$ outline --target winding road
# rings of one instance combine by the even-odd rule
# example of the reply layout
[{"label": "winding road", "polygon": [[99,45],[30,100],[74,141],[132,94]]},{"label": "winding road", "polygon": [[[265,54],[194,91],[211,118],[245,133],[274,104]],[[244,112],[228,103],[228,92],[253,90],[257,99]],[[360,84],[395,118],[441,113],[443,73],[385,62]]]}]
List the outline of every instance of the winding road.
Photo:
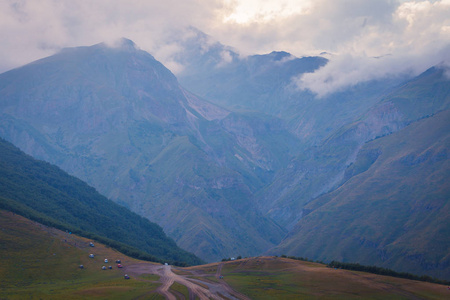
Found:
[{"label": "winding road", "polygon": [[[149,263],[141,263],[127,266],[124,269],[128,275],[136,278],[142,274],[154,274],[159,276],[161,285],[154,291],[162,295],[167,299],[172,300],[176,300],[177,298],[170,289],[173,283],[176,282],[187,287],[189,294],[189,299],[194,299],[197,297],[202,300],[205,299],[237,299],[248,300],[250,299],[234,290],[224,281],[220,277],[223,264],[219,264],[215,276],[220,282],[214,282],[200,279],[201,277],[196,274],[196,279],[189,277],[195,274],[189,275],[180,275],[173,273],[170,265],[157,265]],[[179,299],[182,295],[177,293]],[[140,281],[145,279],[139,278]]]}]

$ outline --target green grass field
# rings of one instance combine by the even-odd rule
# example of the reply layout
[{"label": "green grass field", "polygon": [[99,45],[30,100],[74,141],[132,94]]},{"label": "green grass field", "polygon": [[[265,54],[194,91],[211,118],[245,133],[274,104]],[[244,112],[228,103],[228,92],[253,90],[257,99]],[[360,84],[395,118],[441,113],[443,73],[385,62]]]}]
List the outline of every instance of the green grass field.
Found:
[{"label": "green grass field", "polygon": [[[139,262],[112,249],[96,243],[94,248],[89,246],[89,240],[39,224],[9,212],[0,211],[0,253],[1,257],[0,272],[0,287],[2,299],[77,299],[88,298],[111,299],[125,299],[137,297],[157,288],[159,283],[135,280],[124,280],[124,271],[116,267],[115,260],[120,259],[123,265]],[[103,264],[107,267],[111,265],[113,269],[101,270]],[[89,253],[95,253],[95,258],[89,258]],[[105,258],[109,258],[109,263],[104,263]],[[82,264],[84,269],[78,268]],[[157,275],[153,280],[158,280]]]},{"label": "green grass field", "polygon": [[[39,224],[12,213],[0,210],[0,285],[0,299],[160,299],[164,298],[155,291],[160,285],[158,275],[144,274],[130,280],[124,280],[125,270],[116,268],[115,260],[119,258],[124,266],[141,263],[97,242],[94,247],[89,247],[89,240]],[[435,299],[448,299],[450,295],[447,286],[359,272],[328,268],[322,264],[275,257],[257,257],[223,263],[222,272],[224,279],[216,279],[215,276],[220,263],[184,268],[174,268],[174,272],[180,275],[212,282],[225,282],[234,289],[252,299]],[[176,282],[169,290],[180,299],[189,299],[188,288]],[[102,265],[112,265],[113,269],[101,270]],[[95,258],[89,258],[89,253],[95,253]],[[105,257],[109,259],[110,263],[104,264]],[[80,264],[84,265],[83,269],[78,268]]]},{"label": "green grass field", "polygon": [[176,282],[174,282],[170,288],[171,291],[176,293],[176,295],[179,294],[183,295],[186,298],[184,299],[189,299],[189,292],[186,286],[183,285]]}]

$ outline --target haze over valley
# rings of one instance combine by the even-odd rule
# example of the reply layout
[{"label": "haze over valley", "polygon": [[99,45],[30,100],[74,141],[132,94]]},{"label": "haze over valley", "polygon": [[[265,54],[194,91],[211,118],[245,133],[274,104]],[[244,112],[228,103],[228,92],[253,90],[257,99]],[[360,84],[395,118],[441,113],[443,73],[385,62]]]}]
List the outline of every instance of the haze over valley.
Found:
[{"label": "haze over valley", "polygon": [[[77,45],[68,45],[68,36],[54,40],[54,46],[38,51],[30,46],[30,63],[20,50],[15,65],[2,61],[0,65],[5,70],[0,75],[1,207],[49,225],[96,237],[139,258],[151,255],[154,261],[189,265],[218,262],[225,258],[287,255],[325,262],[357,263],[450,280],[450,156],[450,73],[448,20],[441,17],[441,11],[450,11],[449,1],[383,1],[356,5],[347,18],[364,22],[358,34],[342,30],[340,47],[330,46],[313,29],[309,37],[302,34],[287,47],[294,34],[287,30],[285,39],[269,30],[276,23],[279,30],[298,17],[298,24],[308,25],[311,14],[334,20],[338,15],[308,1],[291,14],[262,5],[260,19],[255,14],[245,21],[238,4],[221,29],[213,26],[213,19],[184,24],[192,19],[170,25],[160,19],[161,28],[146,37],[131,21],[126,27],[119,23],[115,37],[100,26],[82,38],[77,33]],[[424,20],[425,11],[434,16],[434,40],[420,36],[415,39],[398,19],[403,17],[415,28],[419,19]],[[31,12],[32,3],[10,4],[7,9],[25,17],[24,26],[41,18]],[[390,21],[393,35],[401,36],[396,48],[381,20]],[[254,26],[254,44],[243,39],[248,26]],[[265,42],[257,29],[267,32],[267,39],[273,38],[273,44]],[[126,240],[122,239],[123,231],[132,230],[135,234]],[[390,45],[373,45],[385,36]],[[407,39],[418,45],[415,51],[406,46]],[[78,15],[87,8],[83,3],[74,13]],[[432,27],[424,27],[422,33],[432,34]],[[124,222],[115,225],[113,220],[121,216]],[[206,14],[210,7],[206,5],[198,14]],[[362,36],[371,30],[373,40]],[[242,28],[226,37],[231,28]],[[154,23],[145,21],[141,30]],[[407,11],[415,20],[404,17]],[[302,36],[306,45],[298,44]],[[62,18],[67,12],[58,10]],[[7,20],[15,25],[15,17]]]}]

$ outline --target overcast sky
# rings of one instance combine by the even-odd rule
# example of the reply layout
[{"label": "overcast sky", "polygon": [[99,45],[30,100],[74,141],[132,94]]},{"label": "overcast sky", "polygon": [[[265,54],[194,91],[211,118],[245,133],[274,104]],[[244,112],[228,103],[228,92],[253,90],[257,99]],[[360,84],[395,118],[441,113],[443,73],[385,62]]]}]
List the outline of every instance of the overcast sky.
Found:
[{"label": "overcast sky", "polygon": [[242,55],[268,53],[274,50],[285,50],[297,56],[315,55],[325,52],[331,53],[329,64],[315,73],[297,79],[298,85],[322,95],[364,80],[406,72],[418,73],[433,65],[444,63],[450,66],[450,0],[431,1],[427,0],[406,1],[396,0],[163,0],[0,0],[0,73],[32,61],[52,54],[64,47],[90,45],[123,37],[131,38],[141,49],[148,51],[176,73],[182,66],[176,64],[172,58],[175,53],[183,50],[170,38],[189,26],[196,27],[223,44],[235,47]]}]

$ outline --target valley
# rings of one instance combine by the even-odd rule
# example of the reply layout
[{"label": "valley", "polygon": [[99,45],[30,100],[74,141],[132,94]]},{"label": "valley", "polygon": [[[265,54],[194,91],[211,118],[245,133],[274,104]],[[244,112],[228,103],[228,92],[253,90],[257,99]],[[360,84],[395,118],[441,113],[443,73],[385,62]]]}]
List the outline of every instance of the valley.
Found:
[{"label": "valley", "polygon": [[[450,106],[450,82],[444,66],[432,66],[418,76],[407,75],[368,81],[322,97],[291,87],[293,78],[314,72],[329,62],[323,57],[296,57],[286,52],[274,52],[242,58],[220,43],[212,44],[207,52],[193,46],[187,58],[196,58],[180,75],[180,80],[161,63],[130,40],[123,38],[113,46],[103,43],[83,47],[65,48],[56,54],[0,74],[0,136],[33,157],[54,164],[72,176],[79,178],[99,192],[92,199],[106,203],[115,202],[117,211],[108,217],[110,223],[117,214],[127,216],[126,224],[142,225],[141,217],[160,226],[155,236],[168,235],[171,261],[182,263],[216,262],[225,257],[253,257],[265,254],[278,255],[307,256],[313,260],[353,262],[393,267],[397,271],[448,279],[450,267],[448,256],[450,249],[448,214],[449,185],[445,178],[449,177],[447,131]],[[53,223],[68,218],[76,228],[83,222],[79,212],[89,211],[90,220],[100,220],[99,209],[92,216],[91,198],[78,195],[76,207],[68,216],[54,189],[65,185],[51,175],[44,184],[51,187],[50,197],[58,209],[53,209]],[[20,194],[21,181],[28,182],[30,169],[23,168],[24,174],[14,180],[5,177],[2,193],[9,204],[18,207],[24,204],[39,213],[49,213],[51,208],[33,203],[32,197]],[[127,240],[132,246],[157,256],[156,261],[165,255],[164,242],[155,243],[149,235],[146,242],[134,237]],[[218,66],[220,54],[228,50],[232,59],[228,65]],[[82,230],[99,234],[98,224],[84,224]],[[107,238],[113,239],[129,225],[121,225],[116,233],[108,232]],[[16,194],[14,199],[8,196],[13,190]]]},{"label": "valley", "polygon": [[0,293],[0,300],[9,299],[440,299],[450,299],[450,0],[242,0],[98,1],[10,0],[0,2]]}]

